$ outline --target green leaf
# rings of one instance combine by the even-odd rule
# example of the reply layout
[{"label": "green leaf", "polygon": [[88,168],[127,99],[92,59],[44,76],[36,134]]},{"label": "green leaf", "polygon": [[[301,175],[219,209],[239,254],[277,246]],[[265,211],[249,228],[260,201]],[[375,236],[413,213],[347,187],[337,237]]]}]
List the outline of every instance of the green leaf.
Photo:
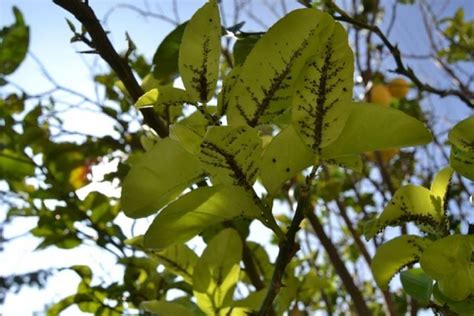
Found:
[{"label": "green leaf", "polygon": [[460,150],[466,152],[474,152],[474,116],[470,116],[470,117],[460,122],[453,127],[448,134],[448,138],[451,144],[455,146]]},{"label": "green leaf", "polygon": [[206,228],[214,224],[240,216],[248,214],[254,215],[259,213],[259,210],[253,201],[243,189],[237,187],[221,186],[205,187],[199,188],[183,196],[165,208],[155,219],[148,230],[145,235],[144,243],[147,248],[162,249],[177,243],[185,242],[204,230]]},{"label": "green leaf", "polygon": [[155,259],[161,264],[166,267],[167,270],[173,273],[182,277],[185,282],[192,285],[192,277],[195,265],[198,259],[197,255],[186,245],[181,243],[179,244],[175,244],[161,251],[151,251],[151,256]]},{"label": "green leaf", "polygon": [[430,190],[433,195],[440,197],[444,200],[446,195],[451,178],[453,173],[453,169],[448,166],[439,171],[435,176],[431,185],[431,186]]},{"label": "green leaf", "polygon": [[178,316],[176,315],[185,316],[194,316],[193,312],[189,310],[184,306],[177,303],[162,301],[152,300],[154,301],[145,301],[140,304],[140,309],[144,310],[159,316]]},{"label": "green leaf", "polygon": [[121,199],[124,212],[128,216],[134,218],[145,217],[157,211],[181,193],[188,186],[201,178],[202,172],[199,162],[194,156],[187,151],[177,142],[169,137],[158,142],[152,150],[140,156],[134,164],[123,182]]},{"label": "green leaf", "polygon": [[194,155],[198,154],[200,150],[200,146],[202,141],[202,137],[194,130],[182,124],[178,123],[170,126],[170,138],[171,138],[177,141],[189,152]]},{"label": "green leaf", "polygon": [[450,158],[450,164],[458,173],[471,180],[474,181],[474,116],[472,116],[455,125],[449,133],[448,138],[452,146]]},{"label": "green leaf", "polygon": [[179,52],[179,69],[184,85],[189,93],[193,100],[198,100],[205,103],[212,97],[217,83],[219,67],[221,27],[218,7],[215,0],[211,0],[196,12],[192,17],[185,28]]},{"label": "green leaf", "polygon": [[434,279],[438,281],[440,291],[450,299],[456,301],[462,301],[474,292],[474,262],[471,261],[474,250],[474,236],[470,235],[453,235],[435,241],[430,246],[426,248],[421,258],[420,263],[424,271]]},{"label": "green leaf", "polygon": [[169,86],[159,86],[158,89],[160,91],[160,95],[155,105],[155,112],[167,122],[171,123],[176,121],[178,117],[182,115],[184,105],[192,103],[191,98],[187,91]]},{"label": "green leaf", "polygon": [[424,250],[432,241],[416,236],[408,235],[404,235],[395,238],[387,242],[378,248],[371,264],[372,273],[376,282],[381,289],[387,289],[390,281],[394,275],[405,266],[418,261]]},{"label": "green leaf", "polygon": [[243,64],[246,59],[246,58],[254,47],[255,45],[261,37],[261,35],[259,34],[251,34],[247,35],[241,35],[238,37],[233,49],[233,53],[234,61],[235,65],[239,65]]},{"label": "green leaf", "polygon": [[426,274],[422,269],[418,268],[414,268],[400,272],[400,279],[404,290],[408,294],[421,302],[425,303],[429,301],[431,297],[433,288],[433,279]]},{"label": "green leaf", "polygon": [[408,185],[404,186],[397,190],[389,203],[387,204],[379,218],[366,226],[365,233],[367,239],[371,238],[376,234],[388,226],[396,226],[406,222],[412,221],[419,225],[421,229],[436,234],[447,235],[447,222],[444,210],[445,197],[453,171],[450,167],[446,167],[436,174],[431,186],[431,191],[421,186]]},{"label": "green leaf", "polygon": [[33,163],[29,158],[24,155],[19,154],[9,149],[3,149],[0,153],[0,166],[1,164],[0,173],[0,178],[3,179],[21,180],[25,177],[32,176],[34,175],[35,167]]},{"label": "green leaf", "polygon": [[271,122],[274,117],[284,112],[288,107],[292,97],[294,84],[308,57],[312,56],[321,42],[325,42],[332,32],[334,25],[332,18],[328,14],[312,9],[300,9],[291,12],[280,20],[269,29],[256,44],[243,63],[239,79],[232,89],[229,101],[228,120],[231,125],[247,124],[253,127],[260,124]]},{"label": "green leaf", "polygon": [[322,148],[335,141],[342,131],[350,112],[352,95],[354,65],[354,60],[352,51],[348,44],[347,33],[340,24],[336,23],[332,35],[325,41],[321,41],[316,54],[308,60],[305,69],[298,80],[292,108],[293,112],[292,118],[296,129],[304,141],[312,150],[316,154],[320,154]]},{"label": "green leaf", "polygon": [[267,289],[263,289],[258,291],[250,293],[246,298],[236,301],[231,305],[234,307],[239,307],[247,309],[247,312],[256,311],[258,311],[260,307],[264,300],[268,290]]},{"label": "green leaf", "polygon": [[382,107],[378,105],[363,103],[352,103],[351,113],[342,132],[336,140],[328,146],[323,149],[322,154],[323,158],[330,158],[347,155],[352,155],[375,150],[421,145],[425,144],[430,142],[432,138],[430,133],[425,127],[423,123],[404,113],[395,109]]},{"label": "green leaf", "polygon": [[29,29],[26,25],[22,14],[18,8],[15,5],[12,10],[15,17],[15,23],[0,30],[0,75],[7,75],[13,73],[19,66],[26,56],[29,44]]},{"label": "green leaf", "polygon": [[182,40],[183,34],[188,22],[184,22],[176,27],[174,30],[167,35],[158,47],[153,57],[153,66],[154,64],[153,73],[154,77],[159,80],[162,85],[173,81],[177,76],[179,72],[178,67],[179,52]]},{"label": "green leaf", "polygon": [[291,124],[279,133],[265,148],[262,158],[260,175],[262,180],[262,183],[265,187],[270,195],[275,195],[279,190],[284,182],[288,180],[312,164],[314,159],[314,155],[308,147],[304,143]]},{"label": "green leaf", "polygon": [[159,90],[155,88],[148,91],[139,98],[135,104],[136,108],[149,107],[153,107],[154,105],[158,100],[159,94]]},{"label": "green leaf", "polygon": [[452,300],[447,297],[440,291],[438,282],[433,286],[433,295],[436,301],[442,305],[448,306],[450,310],[456,313],[460,316],[472,316],[474,313],[474,296],[471,296],[466,299],[462,301],[456,301]]},{"label": "green leaf", "polygon": [[242,256],[242,242],[238,233],[233,229],[227,228],[214,237],[209,244],[198,261],[195,268],[193,278],[193,290],[199,307],[207,314],[215,315],[223,306],[229,306],[232,301],[232,295],[236,284],[239,279],[240,268],[239,264]]},{"label": "green leaf", "polygon": [[256,179],[260,164],[259,161],[261,155],[262,149],[261,141],[255,129],[244,126],[237,127],[223,126],[209,128],[202,143],[199,158],[203,165],[203,167],[211,176],[213,183],[222,183],[228,185],[233,185],[241,187],[248,191],[252,191],[252,186]]},{"label": "green leaf", "polygon": [[229,103],[230,93],[232,89],[238,80],[241,69],[241,67],[237,65],[229,72],[223,80],[222,87],[221,91],[218,96],[217,113],[219,117],[220,117],[226,114],[228,109]]},{"label": "green leaf", "polygon": [[474,181],[474,152],[465,152],[460,150],[453,145],[451,149],[450,160],[450,164],[453,169],[460,174],[465,177],[473,181]]},{"label": "green leaf", "polygon": [[443,200],[438,196],[433,195],[428,189],[420,186],[406,185],[397,190],[390,202],[386,206],[374,225],[372,225],[364,232],[368,240],[388,226],[397,226],[403,223],[412,221],[421,226],[422,229],[437,234],[446,234],[446,223],[443,206]]}]

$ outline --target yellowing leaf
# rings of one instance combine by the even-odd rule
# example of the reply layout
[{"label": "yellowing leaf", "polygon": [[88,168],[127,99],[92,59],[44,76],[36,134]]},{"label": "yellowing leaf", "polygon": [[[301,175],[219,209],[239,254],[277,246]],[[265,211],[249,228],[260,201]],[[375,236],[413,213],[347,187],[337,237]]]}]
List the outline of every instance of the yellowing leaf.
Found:
[{"label": "yellowing leaf", "polygon": [[206,102],[212,97],[217,83],[219,66],[221,26],[219,12],[216,0],[212,0],[207,3],[194,14],[186,26],[183,36],[179,52],[179,70],[185,87],[192,99],[197,101]]},{"label": "yellowing leaf", "polygon": [[136,108],[149,107],[153,107],[156,102],[158,101],[159,93],[158,89],[156,88],[150,90],[140,97],[135,104]]},{"label": "yellowing leaf", "polygon": [[347,40],[347,34],[340,24],[336,23],[333,32],[327,40],[321,41],[314,56],[309,59],[296,84],[296,92],[293,102],[293,121],[297,131],[307,145],[311,148],[314,153],[319,155],[322,148],[335,141],[342,131],[350,112],[352,95],[353,79],[353,55]]},{"label": "yellowing leaf", "polygon": [[203,173],[199,161],[190,153],[183,148],[179,143],[172,139],[167,138],[160,141],[149,151],[139,157],[132,166],[123,183],[121,197],[123,209],[126,215],[133,218],[138,218],[147,216],[156,212],[169,202],[175,198],[187,187],[201,178]]},{"label": "yellowing leaf", "polygon": [[371,268],[376,282],[380,288],[387,289],[391,278],[402,268],[411,263],[417,262],[422,254],[424,249],[431,243],[431,241],[417,236],[408,235],[404,235],[395,238],[387,242],[378,248],[371,264]]},{"label": "yellowing leaf", "polygon": [[84,186],[89,183],[87,176],[89,172],[89,167],[84,165],[75,168],[71,171],[69,179],[69,182],[76,190]]},{"label": "yellowing leaf", "polygon": [[260,38],[246,58],[242,65],[239,77],[231,91],[229,100],[228,119],[230,125],[239,125],[246,124],[253,127],[260,124],[269,122],[275,117],[282,113],[289,107],[293,93],[293,86],[308,57],[314,54],[318,46],[331,34],[334,23],[332,19],[328,14],[312,9],[302,9],[293,11],[277,22]]}]

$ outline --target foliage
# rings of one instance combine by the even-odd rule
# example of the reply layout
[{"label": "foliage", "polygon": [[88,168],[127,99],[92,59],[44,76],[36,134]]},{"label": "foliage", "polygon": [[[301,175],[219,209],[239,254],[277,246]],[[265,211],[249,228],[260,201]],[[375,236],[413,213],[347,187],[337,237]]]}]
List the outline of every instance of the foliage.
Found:
[{"label": "foliage", "polygon": [[[470,314],[474,309],[474,238],[461,233],[455,212],[450,210],[450,202],[464,203],[463,177],[473,181],[474,145],[472,116],[453,126],[447,138],[451,147],[450,166],[440,169],[432,180],[430,188],[406,183],[418,177],[426,185],[430,176],[417,169],[419,162],[413,149],[398,148],[426,146],[439,136],[433,134],[419,104],[423,95],[411,100],[409,84],[398,77],[387,84],[381,73],[363,73],[375,86],[366,90],[365,101],[353,97],[356,88],[354,64],[358,57],[350,47],[348,31],[335,18],[339,8],[322,1],[287,13],[265,32],[241,33],[240,26],[223,28],[218,1],[209,0],[187,22],[179,24],[158,46],[151,65],[131,48],[125,57],[141,80],[142,97],[132,98],[128,82],[119,79],[114,72],[97,75],[94,82],[103,88],[109,102],[96,105],[99,113],[113,119],[120,137],[79,135],[73,141],[56,139],[63,135],[54,97],[42,99],[19,92],[0,98],[0,114],[2,119],[1,176],[9,188],[1,197],[9,206],[7,221],[29,216],[39,219],[31,233],[40,239],[38,250],[52,246],[70,250],[90,243],[112,254],[124,271],[122,279],[109,284],[95,282],[97,273],[87,266],[77,265],[66,268],[81,277],[76,292],[51,306],[47,315],[57,315],[74,304],[84,313],[119,315],[135,309],[160,315],[304,315],[318,311],[382,315],[407,311],[407,296],[425,306],[448,313]],[[25,57],[28,44],[28,29],[19,10],[14,9],[16,23],[1,30],[0,59],[9,61],[1,76],[11,74]],[[120,199],[94,191],[79,199],[78,190],[89,184],[93,167],[107,161],[118,161],[118,168],[103,178],[122,190]],[[133,130],[138,110],[148,110],[169,130],[169,137],[160,137],[151,129]],[[272,235],[279,252],[274,262],[264,242],[249,241],[251,224],[258,222]],[[115,220],[122,212],[132,220],[152,219],[144,235],[132,236]],[[444,32],[448,39],[457,39],[457,32],[470,33],[459,11]],[[349,271],[357,268],[360,259],[370,264],[374,280],[361,278],[356,286]],[[463,40],[439,55],[452,63],[466,59]],[[367,19],[378,14],[378,4],[365,1],[359,18]],[[399,275],[404,292],[390,291],[389,280],[406,267]],[[393,226],[402,228],[403,233],[384,243],[384,232]],[[222,48],[223,37],[232,32],[236,43],[227,52]],[[206,245],[202,252],[190,247],[189,240],[200,236]],[[73,23],[67,21],[77,40],[89,44],[88,32],[76,33]],[[362,234],[378,248],[372,260]],[[342,231],[329,234],[335,218],[344,223]],[[376,102],[375,88],[385,90],[384,102]],[[380,188],[371,176],[372,170],[380,173]],[[174,79],[181,77],[185,89],[174,86]],[[365,190],[369,181],[376,191]],[[283,204],[289,211],[279,214]],[[374,212],[384,203],[381,214]]]}]

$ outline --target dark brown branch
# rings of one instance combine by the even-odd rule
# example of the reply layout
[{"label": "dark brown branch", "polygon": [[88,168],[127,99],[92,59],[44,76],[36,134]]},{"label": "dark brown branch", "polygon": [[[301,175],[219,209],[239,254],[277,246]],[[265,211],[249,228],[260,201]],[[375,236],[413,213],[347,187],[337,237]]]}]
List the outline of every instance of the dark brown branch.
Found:
[{"label": "dark brown branch", "polygon": [[405,65],[401,57],[401,53],[397,46],[391,43],[377,25],[370,25],[352,17],[343,10],[339,8],[336,4],[331,1],[327,1],[327,4],[336,11],[340,15],[333,17],[337,20],[349,23],[357,27],[365,29],[376,34],[387,48],[390,52],[396,65],[394,72],[405,76],[411,80],[420,90],[435,94],[441,97],[453,96],[457,97],[469,107],[474,109],[474,100],[460,91],[455,89],[442,89],[434,87],[426,83],[423,83],[416,75],[410,67]]},{"label": "dark brown branch", "polygon": [[358,315],[370,316],[372,313],[367,306],[361,292],[354,282],[344,263],[338,253],[337,250],[332,242],[326,234],[317,216],[312,211],[306,210],[305,214],[322,245],[326,251],[333,266],[342,281],[344,286],[351,297],[355,308],[356,308]]},{"label": "dark brown branch", "polygon": [[306,179],[306,184],[302,186],[296,210],[289,228],[285,236],[286,238],[280,243],[279,252],[276,260],[271,282],[268,289],[267,294],[258,313],[259,316],[264,316],[269,315],[269,311],[272,310],[272,304],[279,292],[282,285],[282,280],[286,267],[299,249],[299,245],[295,241],[296,234],[299,230],[301,222],[304,218],[304,214],[310,203],[310,191],[311,185],[316,173],[317,168],[313,167],[310,175]]},{"label": "dark brown branch", "polygon": [[[133,100],[137,101],[139,97],[145,93],[138,83],[127,61],[119,55],[109,40],[107,35],[91,7],[85,2],[78,0],[53,0],[53,2],[75,16],[76,19],[79,20],[86,29],[92,40],[94,48],[97,52],[109,65],[114,71],[123,83]],[[162,137],[168,136],[168,131],[164,124],[155,116],[152,108],[140,109],[144,117],[145,123],[157,132]]]}]

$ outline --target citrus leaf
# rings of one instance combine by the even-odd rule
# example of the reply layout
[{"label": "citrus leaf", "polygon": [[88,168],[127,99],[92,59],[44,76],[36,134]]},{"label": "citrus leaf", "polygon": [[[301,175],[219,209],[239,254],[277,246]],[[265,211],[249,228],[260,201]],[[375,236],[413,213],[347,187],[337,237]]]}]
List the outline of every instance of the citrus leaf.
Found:
[{"label": "citrus leaf", "polygon": [[178,60],[180,47],[182,40],[183,34],[187,24],[186,21],[178,26],[166,36],[157,49],[153,57],[153,66],[154,64],[153,73],[154,77],[160,81],[160,83],[165,84],[170,82],[176,78],[179,72],[178,67]]},{"label": "citrus leaf", "polygon": [[395,238],[385,243],[378,248],[371,264],[372,273],[376,282],[381,289],[387,289],[390,281],[394,275],[401,269],[407,265],[418,261],[424,250],[431,242],[430,240],[420,237],[411,235],[404,235]]},{"label": "citrus leaf", "polygon": [[448,189],[449,183],[450,183],[453,172],[452,168],[448,166],[440,170],[435,176],[432,182],[430,190],[433,195],[440,197],[444,200]]},{"label": "citrus leaf", "polygon": [[124,212],[128,216],[134,218],[138,218],[147,216],[157,211],[177,196],[187,187],[202,177],[202,170],[198,160],[181,146],[177,141],[167,138],[160,141],[149,151],[139,157],[132,166],[123,183],[121,200]]},{"label": "citrus leaf", "polygon": [[262,158],[260,175],[262,180],[262,183],[265,187],[270,195],[276,194],[284,182],[288,180],[304,169],[311,165],[314,159],[314,155],[308,147],[304,143],[301,138],[297,133],[292,125],[290,125],[279,133],[265,148]]},{"label": "citrus leaf", "polygon": [[8,75],[14,72],[19,66],[26,56],[29,44],[29,27],[25,24],[23,16],[20,10],[15,6],[13,6],[12,10],[15,17],[15,23],[9,26],[3,27],[0,31],[0,77],[3,75]]},{"label": "citrus leaf", "polygon": [[262,149],[261,141],[256,131],[250,127],[242,126],[238,127],[222,126],[209,128],[202,143],[199,158],[203,165],[204,170],[210,174],[213,182],[239,186],[249,191],[252,191],[252,186],[256,179],[259,168],[259,160],[261,155]]},{"label": "citrus leaf", "polygon": [[192,98],[197,101],[206,102],[212,97],[217,83],[219,66],[221,28],[219,12],[217,4],[215,0],[210,0],[194,14],[186,26],[182,37],[182,41],[179,52],[179,69],[184,85]]},{"label": "citrus leaf", "polygon": [[202,138],[196,131],[188,127],[183,124],[178,123],[170,126],[170,138],[171,138],[177,141],[189,152],[194,155],[200,151],[200,147]]},{"label": "citrus leaf", "polygon": [[474,152],[474,116],[470,116],[470,117],[460,122],[453,127],[448,134],[448,138],[451,144],[461,151],[466,152]]},{"label": "citrus leaf", "polygon": [[205,187],[199,188],[181,197],[169,205],[162,211],[157,216],[146,233],[144,239],[145,248],[163,249],[177,243],[185,242],[195,236],[206,228],[212,225],[241,216],[258,214],[259,210],[252,200],[244,190],[238,187],[221,186]]},{"label": "citrus leaf", "polygon": [[140,309],[144,310],[159,316],[174,316],[178,315],[183,316],[192,316],[195,314],[184,306],[177,303],[162,301],[152,300],[154,301],[143,301],[140,305]]},{"label": "citrus leaf", "polygon": [[241,35],[237,37],[237,39],[233,48],[233,54],[235,65],[239,65],[243,64],[246,58],[249,54],[255,45],[261,37],[261,34],[252,34],[248,35],[244,35],[246,36]]},{"label": "citrus leaf", "polygon": [[229,103],[229,97],[233,87],[238,80],[239,75],[241,70],[241,66],[235,66],[226,76],[223,81],[221,91],[218,96],[217,113],[219,117],[220,117],[226,114],[228,109]]},{"label": "citrus leaf", "polygon": [[240,236],[234,229],[229,228],[222,231],[212,239],[197,262],[193,276],[193,291],[196,298],[198,306],[205,312],[209,311],[212,315],[225,306],[229,306],[232,301],[232,294],[236,284],[239,279],[240,268],[239,264],[242,256],[242,242]]},{"label": "citrus leaf", "polygon": [[425,273],[422,269],[418,268],[415,268],[400,272],[400,280],[405,291],[408,294],[421,302],[428,302],[431,298],[433,287],[433,279]]},{"label": "citrus leaf", "polygon": [[453,169],[460,174],[465,177],[473,181],[474,181],[474,152],[466,152],[459,149],[453,145],[451,149],[450,160],[450,164]]},{"label": "citrus leaf", "polygon": [[158,100],[159,94],[159,90],[155,88],[148,91],[139,98],[135,104],[137,108],[149,107],[153,107],[154,105]]},{"label": "citrus leaf", "polygon": [[430,246],[426,248],[420,260],[420,264],[424,271],[434,279],[438,281],[440,291],[449,298],[455,301],[462,301],[474,292],[474,262],[471,262],[472,254],[474,251],[474,236],[470,235],[453,235],[435,241]]},{"label": "citrus leaf", "polygon": [[293,91],[293,86],[308,57],[314,54],[315,48],[331,34],[334,23],[332,19],[328,14],[312,9],[300,9],[291,12],[276,23],[260,38],[243,63],[239,78],[232,89],[229,101],[228,120],[231,125],[247,124],[253,127],[259,124],[269,122],[276,116],[282,113],[289,105]]},{"label": "citrus leaf", "polygon": [[296,85],[296,93],[293,99],[292,118],[296,129],[306,144],[311,148],[314,153],[319,155],[322,148],[335,141],[341,132],[350,113],[351,107],[354,68],[353,67],[354,60],[352,51],[349,47],[347,33],[340,24],[336,23],[332,35],[325,41],[320,41],[316,54],[308,60],[305,69],[301,74]]},{"label": "citrus leaf", "polygon": [[390,108],[385,108],[377,105],[365,103],[352,103],[351,113],[342,132],[335,141],[323,149],[322,156],[326,159],[341,156],[359,154],[370,151],[383,149],[422,145],[430,142],[432,138],[431,134],[425,127],[423,123],[400,111]]},{"label": "citrus leaf", "polygon": [[420,186],[410,185],[406,185],[397,190],[391,200],[386,206],[374,225],[367,227],[365,234],[368,239],[372,238],[376,234],[388,226],[397,226],[412,221],[421,226],[422,229],[437,234],[446,234],[446,223],[443,206],[443,200],[438,196],[433,195],[428,189]]},{"label": "citrus leaf", "polygon": [[179,244],[175,244],[161,251],[151,251],[150,256],[155,259],[161,264],[169,271],[173,273],[182,277],[185,282],[192,285],[192,277],[193,273],[198,257],[187,245],[181,243]]}]

